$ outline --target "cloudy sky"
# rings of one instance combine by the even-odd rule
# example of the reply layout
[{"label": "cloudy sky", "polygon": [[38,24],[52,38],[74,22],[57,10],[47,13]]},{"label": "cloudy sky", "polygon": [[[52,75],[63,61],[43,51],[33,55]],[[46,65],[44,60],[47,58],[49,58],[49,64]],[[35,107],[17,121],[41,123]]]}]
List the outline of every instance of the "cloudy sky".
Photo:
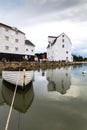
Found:
[{"label": "cloudy sky", "polygon": [[0,22],[1,22],[8,25],[17,27],[17,28],[26,33],[26,38],[28,39],[35,44],[36,48],[35,49],[36,51],[34,52],[45,52],[48,44],[48,37],[49,35],[56,36],[60,35],[63,31],[71,40],[72,44],[72,53],[86,57],[87,57],[87,0],[0,0]]}]

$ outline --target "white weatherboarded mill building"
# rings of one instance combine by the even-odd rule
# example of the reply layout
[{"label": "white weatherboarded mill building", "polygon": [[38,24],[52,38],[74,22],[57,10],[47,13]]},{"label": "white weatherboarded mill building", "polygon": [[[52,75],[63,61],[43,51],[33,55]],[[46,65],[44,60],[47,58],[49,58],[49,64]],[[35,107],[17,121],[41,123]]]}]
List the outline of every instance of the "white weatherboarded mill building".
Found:
[{"label": "white weatherboarded mill building", "polygon": [[20,61],[24,59],[24,56],[25,58],[27,55],[27,59],[30,60],[30,59],[33,60],[34,58],[35,49],[35,45],[28,40],[26,40],[25,33],[14,27],[12,27],[8,25],[1,23],[0,24],[0,60],[2,60],[2,58],[6,58],[6,59],[11,61],[15,60]]},{"label": "white weatherboarded mill building", "polygon": [[69,62],[67,61],[72,62],[73,60],[73,58],[71,54],[71,48],[72,44],[68,36],[64,33],[63,33],[58,36],[57,37],[53,36],[48,36],[48,43],[49,43],[47,47],[47,57],[48,61],[64,61]]}]

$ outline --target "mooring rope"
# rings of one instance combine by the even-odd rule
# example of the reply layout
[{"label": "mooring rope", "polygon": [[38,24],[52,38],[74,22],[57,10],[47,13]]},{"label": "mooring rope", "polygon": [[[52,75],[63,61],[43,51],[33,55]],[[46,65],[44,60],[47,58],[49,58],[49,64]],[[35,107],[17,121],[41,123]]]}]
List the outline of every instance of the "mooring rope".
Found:
[{"label": "mooring rope", "polygon": [[[5,129],[6,130],[8,130],[8,127],[11,115],[14,102],[17,89],[17,86],[19,77],[19,73],[18,73],[16,85],[13,96],[12,101],[8,115],[6,124]],[[20,73],[20,70],[19,71]]]}]

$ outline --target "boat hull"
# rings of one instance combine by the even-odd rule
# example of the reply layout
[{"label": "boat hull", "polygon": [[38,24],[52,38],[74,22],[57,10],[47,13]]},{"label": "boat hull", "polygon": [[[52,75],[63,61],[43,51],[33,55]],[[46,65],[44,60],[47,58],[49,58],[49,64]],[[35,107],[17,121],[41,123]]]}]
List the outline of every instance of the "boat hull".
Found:
[{"label": "boat hull", "polygon": [[15,85],[20,86],[23,88],[27,85],[33,80],[33,76],[34,76],[33,70],[25,71],[26,70],[20,71],[11,71],[3,70],[2,72],[2,76],[3,80],[4,80],[10,83]]}]

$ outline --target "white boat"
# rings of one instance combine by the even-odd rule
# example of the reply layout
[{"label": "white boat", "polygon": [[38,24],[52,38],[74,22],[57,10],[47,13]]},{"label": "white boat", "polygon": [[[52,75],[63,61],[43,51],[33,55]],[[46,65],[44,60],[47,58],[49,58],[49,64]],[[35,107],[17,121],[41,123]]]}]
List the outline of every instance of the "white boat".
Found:
[{"label": "white boat", "polygon": [[33,79],[34,74],[33,70],[27,70],[23,69],[22,71],[10,70],[3,70],[2,72],[2,76],[3,80],[4,80],[10,83],[15,85],[20,86],[23,88],[30,83]]},{"label": "white boat", "polygon": [[82,71],[82,74],[86,74],[86,71]]}]

